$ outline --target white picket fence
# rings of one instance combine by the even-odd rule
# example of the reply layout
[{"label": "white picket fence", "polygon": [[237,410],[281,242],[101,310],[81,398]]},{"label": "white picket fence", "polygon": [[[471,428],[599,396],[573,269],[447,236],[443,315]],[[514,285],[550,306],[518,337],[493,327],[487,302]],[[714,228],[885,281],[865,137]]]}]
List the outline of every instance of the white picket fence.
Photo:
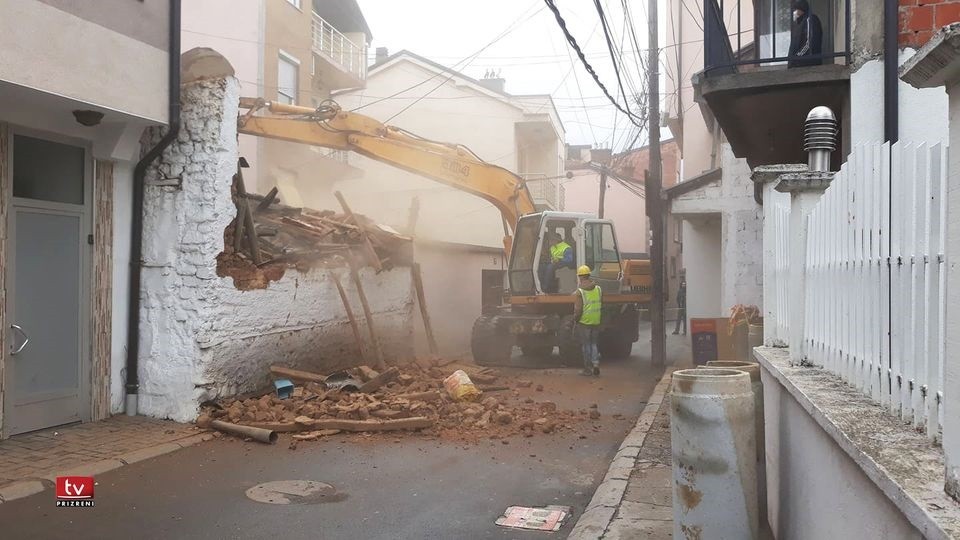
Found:
[{"label": "white picket fence", "polygon": [[[946,148],[941,145],[929,146],[898,143],[892,147],[879,144],[857,146],[808,217],[807,225],[804,353],[808,360],[833,372],[933,438],[940,436],[944,343],[945,283],[944,248],[946,173]],[[776,243],[789,243],[788,220],[780,221],[781,207],[775,227]],[[786,303],[779,295],[776,300],[777,320],[788,326]]]}]

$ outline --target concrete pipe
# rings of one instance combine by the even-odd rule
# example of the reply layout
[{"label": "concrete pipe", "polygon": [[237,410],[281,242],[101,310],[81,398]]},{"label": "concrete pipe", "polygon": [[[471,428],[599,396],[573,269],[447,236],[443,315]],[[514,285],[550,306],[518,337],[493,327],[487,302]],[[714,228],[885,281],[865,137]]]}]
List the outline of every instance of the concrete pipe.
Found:
[{"label": "concrete pipe", "polygon": [[758,500],[761,520],[765,519],[767,507],[766,492],[765,440],[763,388],[761,381],[759,364],[754,362],[722,361],[711,361],[706,363],[706,367],[732,369],[745,372],[750,376],[751,386],[753,393],[755,422],[756,450],[757,461],[756,466]]},{"label": "concrete pipe", "polygon": [[672,378],[671,403],[671,436],[673,471],[673,496],[674,538],[701,538],[715,540],[741,540],[758,538],[759,514],[757,494],[755,422],[754,404],[749,375],[745,372],[731,369],[699,368],[673,372]]},{"label": "concrete pipe", "polygon": [[244,437],[248,437],[254,440],[268,444],[272,444],[276,443],[278,436],[276,432],[271,430],[254,427],[235,424],[217,420],[210,421],[210,426],[220,431]]}]

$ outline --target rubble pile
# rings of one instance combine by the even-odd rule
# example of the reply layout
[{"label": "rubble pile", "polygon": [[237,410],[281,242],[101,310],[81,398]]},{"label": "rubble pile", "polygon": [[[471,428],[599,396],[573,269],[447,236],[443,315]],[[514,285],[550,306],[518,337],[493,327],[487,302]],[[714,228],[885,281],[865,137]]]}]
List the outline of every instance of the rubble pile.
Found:
[{"label": "rubble pile", "polygon": [[[574,430],[574,425],[589,418],[596,419],[600,413],[594,409],[577,412],[562,410],[553,402],[521,398],[518,388],[530,388],[529,381],[507,381],[492,369],[460,365],[438,366],[441,362],[419,360],[402,367],[394,367],[379,373],[365,366],[326,376],[273,366],[274,375],[299,379],[291,396],[284,399],[274,392],[228,398],[207,408],[198,423],[203,425],[212,419],[281,432],[297,432],[296,440],[314,440],[347,431],[403,431],[465,441],[477,441],[481,439],[500,439],[520,435],[531,437],[535,435]],[[458,401],[445,389],[444,381],[457,369],[467,372],[481,393],[473,399]]]},{"label": "rubble pile", "polygon": [[276,188],[265,196],[246,193],[242,187],[242,180],[235,177],[234,200],[237,207],[237,216],[224,232],[224,250],[218,257],[218,272],[220,276],[233,278],[236,286],[241,289],[264,288],[268,282],[279,279],[287,268],[307,269],[316,266],[345,266],[349,261],[361,266],[370,266],[379,271],[397,266],[410,265],[412,258],[412,240],[389,227],[378,223],[360,214],[353,213],[339,195],[345,212],[295,207],[279,204]]}]

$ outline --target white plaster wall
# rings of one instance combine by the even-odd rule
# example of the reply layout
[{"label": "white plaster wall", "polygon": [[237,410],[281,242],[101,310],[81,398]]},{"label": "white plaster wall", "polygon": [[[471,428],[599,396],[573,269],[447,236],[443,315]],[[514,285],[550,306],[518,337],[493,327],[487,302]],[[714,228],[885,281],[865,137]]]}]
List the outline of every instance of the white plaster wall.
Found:
[{"label": "white plaster wall", "polygon": [[[918,89],[902,81],[898,81],[899,121],[899,140],[905,143],[921,143],[934,144],[947,141],[949,136],[948,119],[948,99],[944,88]],[[851,146],[863,143],[871,143],[884,140],[883,89],[883,61],[878,59],[867,62],[857,71],[851,75]],[[901,50],[899,61],[901,65],[916,52],[909,48]]]},{"label": "white plaster wall", "polygon": [[[223,250],[223,231],[236,213],[229,194],[237,158],[236,128],[239,88],[236,78],[191,83],[182,88],[183,125],[178,141],[165,151],[161,162],[148,173],[148,179],[182,177],[182,188],[148,186],[145,194],[143,286],[142,290],[140,374],[140,412],[187,422],[195,417],[199,401],[255,388],[268,381],[267,367],[274,363],[325,370],[354,363],[353,338],[328,270],[316,269],[303,273],[291,269],[264,290],[238,291],[230,278],[217,277],[215,257]],[[400,268],[374,276],[367,268],[361,274],[387,358],[399,360],[412,355],[412,295],[408,268]],[[354,289],[344,280],[357,313],[362,313]],[[161,134],[156,129],[147,144],[155,142]]]},{"label": "white plaster wall", "polygon": [[[38,1],[32,0],[0,1],[0,79],[27,87],[97,105],[104,108],[159,122],[167,121],[167,51],[160,49]],[[54,28],[57,36],[50,35]]]},{"label": "white plaster wall", "polygon": [[768,519],[775,537],[782,540],[859,539],[884,540],[917,540],[924,538],[842,449],[838,447],[790,394],[765,370],[761,370],[764,396],[764,408]]},{"label": "white plaster wall", "polygon": [[684,263],[687,275],[687,318],[705,318],[720,317],[724,315],[721,305],[721,215],[713,214],[684,220],[683,224],[684,254]]},{"label": "white plaster wall", "polygon": [[[473,323],[481,315],[482,303],[482,273],[483,269],[504,270],[505,266],[502,251],[473,246],[441,245],[434,243],[418,243],[415,248],[415,258],[421,265],[426,303],[440,354],[449,357],[460,356],[470,352],[470,339]],[[419,308],[416,309],[415,334],[418,352],[429,352]]]}]

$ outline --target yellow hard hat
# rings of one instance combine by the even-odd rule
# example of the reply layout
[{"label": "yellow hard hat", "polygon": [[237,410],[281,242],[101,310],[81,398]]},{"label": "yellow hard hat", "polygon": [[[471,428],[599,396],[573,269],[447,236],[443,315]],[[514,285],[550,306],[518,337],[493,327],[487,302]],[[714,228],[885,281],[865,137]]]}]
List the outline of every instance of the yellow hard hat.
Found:
[{"label": "yellow hard hat", "polygon": [[577,273],[578,276],[588,276],[591,274],[591,270],[588,266],[584,265],[583,265],[578,268]]}]

